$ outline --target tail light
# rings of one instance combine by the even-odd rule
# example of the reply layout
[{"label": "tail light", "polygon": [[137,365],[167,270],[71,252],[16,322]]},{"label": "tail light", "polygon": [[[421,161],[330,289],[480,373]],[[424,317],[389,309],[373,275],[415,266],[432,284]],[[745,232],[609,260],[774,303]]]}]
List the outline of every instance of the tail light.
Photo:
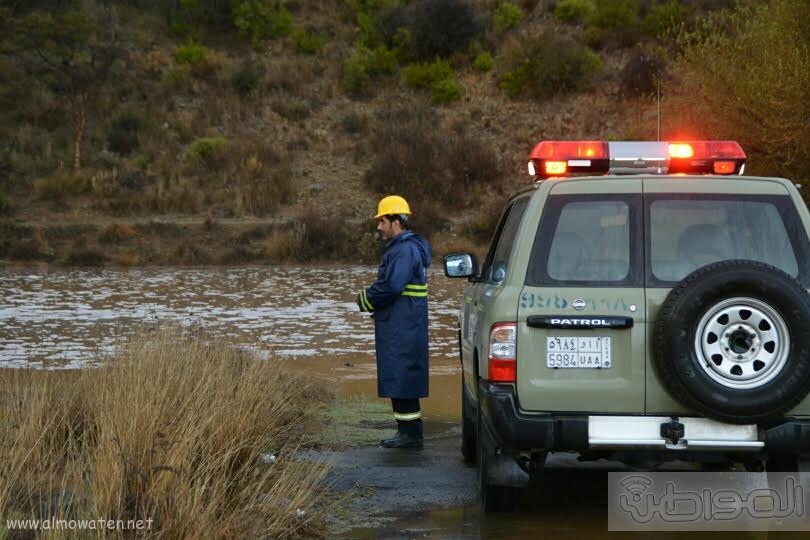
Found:
[{"label": "tail light", "polygon": [[515,323],[495,323],[491,328],[490,332],[488,362],[489,367],[488,372],[488,379],[493,382],[516,382],[517,369],[516,360],[516,334],[517,328]]}]

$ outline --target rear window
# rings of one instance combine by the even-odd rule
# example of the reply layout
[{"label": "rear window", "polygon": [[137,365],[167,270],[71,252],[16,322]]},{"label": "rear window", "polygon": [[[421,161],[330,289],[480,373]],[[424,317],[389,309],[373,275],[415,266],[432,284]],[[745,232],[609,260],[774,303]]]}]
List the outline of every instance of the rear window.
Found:
[{"label": "rear window", "polygon": [[786,197],[737,196],[732,199],[706,195],[696,196],[648,197],[649,217],[650,281],[668,283],[679,281],[693,271],[712,262],[733,259],[752,260],[774,265],[794,277],[800,277],[797,250],[806,250],[804,234],[798,234],[800,223],[790,199]]},{"label": "rear window", "polygon": [[637,234],[640,229],[638,215],[640,197],[632,195],[616,195],[588,196],[585,200],[581,196],[551,196],[546,206],[535,241],[527,281],[528,285],[581,285],[624,286],[638,283],[639,250],[635,248]]}]

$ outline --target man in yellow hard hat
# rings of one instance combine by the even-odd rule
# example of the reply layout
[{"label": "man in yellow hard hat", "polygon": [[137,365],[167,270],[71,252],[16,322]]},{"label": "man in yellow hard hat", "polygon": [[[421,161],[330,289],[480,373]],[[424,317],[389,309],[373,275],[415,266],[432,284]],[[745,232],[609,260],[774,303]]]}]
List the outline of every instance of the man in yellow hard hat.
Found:
[{"label": "man in yellow hard hat", "polygon": [[361,311],[371,312],[375,323],[375,342],[378,376],[378,396],[390,398],[398,429],[394,436],[380,442],[384,448],[420,448],[424,445],[419,399],[428,396],[428,338],[427,269],[431,262],[431,248],[426,238],[411,232],[408,221],[411,211],[407,201],[401,196],[393,195],[380,199],[376,216],[378,233],[387,243],[374,283],[359,293],[357,301]]}]

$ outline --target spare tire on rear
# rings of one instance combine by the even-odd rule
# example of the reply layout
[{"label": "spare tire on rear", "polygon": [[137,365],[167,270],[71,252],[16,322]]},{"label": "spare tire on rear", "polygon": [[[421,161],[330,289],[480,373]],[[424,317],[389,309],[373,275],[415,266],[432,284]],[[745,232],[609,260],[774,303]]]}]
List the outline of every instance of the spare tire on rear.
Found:
[{"label": "spare tire on rear", "polygon": [[655,347],[653,363],[660,380],[670,395],[689,409],[721,421],[740,424],[763,423],[776,420],[798,404],[810,392],[810,295],[797,280],[775,267],[759,262],[740,260],[730,260],[711,264],[694,271],[672,289],[660,309],[655,326]]}]

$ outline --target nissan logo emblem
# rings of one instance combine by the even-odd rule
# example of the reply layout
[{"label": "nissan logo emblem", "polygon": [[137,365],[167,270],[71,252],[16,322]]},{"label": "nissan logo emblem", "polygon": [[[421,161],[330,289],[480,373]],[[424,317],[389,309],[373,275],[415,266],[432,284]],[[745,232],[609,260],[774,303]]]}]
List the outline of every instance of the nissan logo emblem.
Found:
[{"label": "nissan logo emblem", "polygon": [[572,302],[572,306],[575,310],[579,311],[583,310],[586,306],[586,304],[585,300],[581,299],[576,299]]}]

